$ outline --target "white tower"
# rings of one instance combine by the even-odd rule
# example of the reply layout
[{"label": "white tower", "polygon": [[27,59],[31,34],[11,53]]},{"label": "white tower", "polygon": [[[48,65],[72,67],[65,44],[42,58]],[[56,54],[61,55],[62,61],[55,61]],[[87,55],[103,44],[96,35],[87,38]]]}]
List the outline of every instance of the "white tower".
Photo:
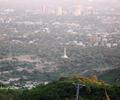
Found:
[{"label": "white tower", "polygon": [[64,48],[64,56],[61,57],[67,59],[68,58],[66,50],[66,48]]}]

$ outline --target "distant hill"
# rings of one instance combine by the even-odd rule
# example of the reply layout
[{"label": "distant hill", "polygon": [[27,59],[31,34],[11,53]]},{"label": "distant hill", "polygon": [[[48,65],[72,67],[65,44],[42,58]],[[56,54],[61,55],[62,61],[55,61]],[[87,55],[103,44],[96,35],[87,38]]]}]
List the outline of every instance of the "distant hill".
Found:
[{"label": "distant hill", "polygon": [[[72,47],[67,49],[67,52],[69,59],[65,59],[61,58],[63,50],[58,48],[57,49],[53,48],[50,50],[45,48],[45,50],[42,50],[40,54],[36,52],[36,54],[32,53],[28,54],[21,54],[20,50],[14,50],[20,53],[16,55],[12,57],[5,56],[1,56],[0,63],[0,73],[2,74],[0,77],[1,81],[4,82],[9,81],[11,78],[13,81],[11,82],[10,80],[10,84],[15,84],[15,83],[19,84],[21,81],[24,85],[28,81],[33,81],[40,82],[51,81],[59,79],[60,77],[67,76],[80,75],[85,76],[89,76],[96,75],[100,77],[100,79],[102,79],[108,82],[104,77],[109,77],[110,75],[105,74],[109,72],[109,71],[113,71],[110,69],[114,69],[120,66],[120,53],[119,48],[106,48],[98,47],[78,48],[80,47],[72,48]],[[119,76],[119,74],[117,75],[116,74],[120,72],[115,73],[115,75],[113,75],[112,79],[115,79],[114,77]],[[115,81],[113,80],[114,81],[109,83],[113,83]],[[30,52],[35,51],[30,49],[32,51]],[[1,50],[0,52],[3,51],[5,50]],[[16,81],[16,78],[17,79],[19,80]],[[117,83],[119,80],[116,81],[116,82]],[[12,79],[15,79],[15,82],[14,80]]]},{"label": "distant hill", "polygon": [[120,68],[116,68],[118,69],[114,69],[107,71],[105,71],[101,76],[100,74],[99,78],[109,83],[114,84],[120,84]]}]

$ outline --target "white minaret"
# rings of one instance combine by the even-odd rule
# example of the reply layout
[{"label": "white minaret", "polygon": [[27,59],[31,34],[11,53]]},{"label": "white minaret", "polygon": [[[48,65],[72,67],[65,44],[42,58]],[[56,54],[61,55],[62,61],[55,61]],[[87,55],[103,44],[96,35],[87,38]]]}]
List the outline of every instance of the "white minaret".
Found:
[{"label": "white minaret", "polygon": [[68,58],[66,50],[66,48],[64,48],[64,56],[61,57],[67,59]]}]

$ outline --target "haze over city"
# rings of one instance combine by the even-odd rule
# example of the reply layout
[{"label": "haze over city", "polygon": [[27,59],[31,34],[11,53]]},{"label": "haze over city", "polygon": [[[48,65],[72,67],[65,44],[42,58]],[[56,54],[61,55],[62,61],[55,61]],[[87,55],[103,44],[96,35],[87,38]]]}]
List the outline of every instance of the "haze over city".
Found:
[{"label": "haze over city", "polygon": [[[0,0],[0,5],[3,7],[8,7],[6,6],[14,8],[15,7],[19,8],[17,7],[24,8],[37,8],[41,5],[45,5],[55,7],[59,5],[60,6],[72,6],[76,4],[78,4],[79,1],[83,6],[83,4],[87,4],[90,3],[94,5],[99,5],[99,4],[103,5],[104,4],[108,6],[110,4],[115,5],[119,3],[117,2],[120,2],[119,0],[59,0],[61,1],[57,0]],[[113,4],[114,3],[116,4]]]},{"label": "haze over city", "polygon": [[0,100],[81,100],[120,100],[120,0],[0,0]]}]

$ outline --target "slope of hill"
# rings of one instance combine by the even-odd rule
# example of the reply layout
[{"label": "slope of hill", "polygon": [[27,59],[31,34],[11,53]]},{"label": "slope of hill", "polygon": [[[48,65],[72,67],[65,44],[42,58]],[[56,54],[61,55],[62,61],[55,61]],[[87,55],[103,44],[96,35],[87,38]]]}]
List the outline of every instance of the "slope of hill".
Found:
[{"label": "slope of hill", "polygon": [[116,68],[118,69],[112,69],[114,70],[105,71],[101,76],[100,74],[99,78],[107,82],[113,84],[117,84],[115,85],[120,84],[120,68]]},{"label": "slope of hill", "polygon": [[102,81],[100,81],[94,76],[90,78],[81,77],[76,76],[71,78],[64,77],[57,81],[55,81],[46,85],[40,85],[36,87],[29,90],[27,89],[17,89],[19,90],[12,89],[14,90],[8,89],[0,89],[0,100],[75,100],[76,96],[76,91],[78,83],[80,88],[79,91],[79,98],[83,100],[105,100],[106,98],[105,91],[106,89],[107,93],[111,100],[119,100],[120,96],[120,87],[118,86],[112,86],[107,84]]},{"label": "slope of hill", "polygon": [[[9,83],[11,84],[14,83],[13,86],[15,83],[19,83],[23,81],[20,80],[26,80],[22,83],[26,84],[27,81],[34,81],[40,83],[38,82],[52,81],[64,76],[81,75],[85,76],[98,75],[98,73],[102,72],[104,77],[104,75],[105,70],[107,70],[114,69],[120,66],[120,61],[119,57],[120,53],[119,48],[111,48],[111,49],[99,47],[81,48],[78,47],[74,48],[68,48],[68,52],[69,59],[63,59],[60,57],[64,54],[60,54],[62,51],[62,49],[61,49],[57,51],[57,50],[50,52],[50,50],[48,50],[39,54],[29,55],[22,55],[10,57],[4,56],[0,59],[0,75],[1,73],[0,80],[4,83],[10,81]],[[11,79],[13,80],[11,83]],[[17,78],[17,82],[16,81]]]}]

